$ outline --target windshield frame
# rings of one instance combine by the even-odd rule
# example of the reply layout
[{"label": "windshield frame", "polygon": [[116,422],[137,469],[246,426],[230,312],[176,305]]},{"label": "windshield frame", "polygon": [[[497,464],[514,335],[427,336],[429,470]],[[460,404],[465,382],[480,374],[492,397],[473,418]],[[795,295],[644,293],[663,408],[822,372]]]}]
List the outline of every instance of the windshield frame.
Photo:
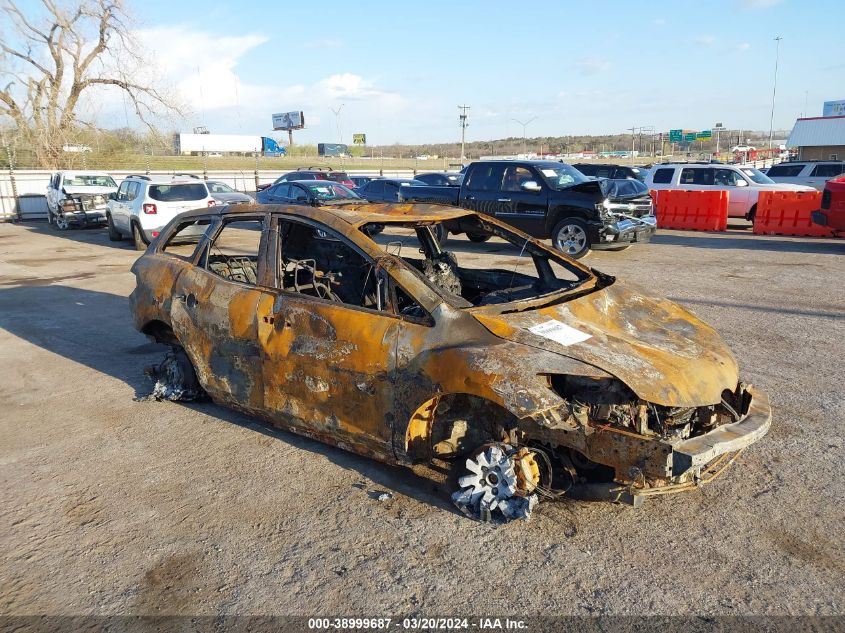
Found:
[{"label": "windshield frame", "polygon": [[[299,185],[307,189],[310,195],[320,203],[344,201],[350,200],[355,201],[360,201],[364,199],[348,187],[339,182],[327,180],[316,180],[314,181],[300,182]],[[350,195],[341,197],[337,196],[329,198],[322,198],[315,192],[314,188],[325,188],[327,187],[333,189],[338,188],[343,192]]]},{"label": "windshield frame", "polygon": [[755,184],[761,184],[766,185],[773,184],[777,184],[777,183],[754,167],[738,167],[737,169],[741,172],[742,176],[748,181],[750,181]]},{"label": "windshield frame", "polygon": [[[519,257],[530,260],[539,281],[543,278],[535,257],[545,258],[549,267],[551,260],[577,277],[569,286],[550,290],[532,297],[484,305],[463,305],[455,300],[455,295],[451,295],[423,276],[404,258],[391,255],[384,246],[374,241],[366,232],[365,228],[373,224],[414,229],[421,238],[423,254],[437,256],[449,250],[442,248],[432,234],[432,222],[410,221],[385,221],[378,219],[360,225],[356,228],[381,251],[383,256],[396,257],[401,261],[401,265],[412,273],[454,309],[472,313],[497,314],[519,312],[537,309],[567,300],[573,295],[581,295],[607,286],[614,282],[615,278],[588,267],[547,246],[540,241],[518,230],[503,224],[494,219],[489,219],[473,213],[468,213],[463,217],[447,221],[448,226],[463,230],[480,228],[494,236],[501,238],[519,251]],[[478,223],[473,226],[457,226],[474,221]],[[428,238],[422,239],[421,231],[429,233]]]},{"label": "windshield frame", "polygon": [[[62,186],[75,187],[89,187],[112,188],[117,188],[117,184],[111,176],[107,174],[74,174],[72,175],[65,175],[62,182]],[[90,184],[92,183],[76,184],[72,181],[78,178],[82,179],[95,178],[106,178],[110,180],[112,184]]]},{"label": "windshield frame", "polygon": [[[538,174],[550,188],[557,191],[561,191],[572,187],[595,179],[584,174],[576,168],[566,163],[542,162],[544,163],[536,163],[531,165]],[[564,172],[573,178],[573,182],[566,184],[559,183],[561,177],[560,173],[558,173],[557,182],[550,176],[544,173],[544,170],[552,170],[559,172]]]}]

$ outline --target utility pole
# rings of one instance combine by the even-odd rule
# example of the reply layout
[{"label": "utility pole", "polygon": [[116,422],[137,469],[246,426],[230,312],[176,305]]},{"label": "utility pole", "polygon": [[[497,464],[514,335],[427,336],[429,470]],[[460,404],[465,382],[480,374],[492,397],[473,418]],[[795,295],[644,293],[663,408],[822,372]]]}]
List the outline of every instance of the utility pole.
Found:
[{"label": "utility pole", "polygon": [[769,146],[770,150],[773,146],[773,119],[774,115],[778,68],[779,56],[779,42],[783,39],[781,36],[777,36],[773,39],[776,41],[776,55],[774,76],[773,85],[772,103],[770,123]]},{"label": "utility pole", "polygon": [[629,130],[632,132],[632,139],[631,160],[631,164],[635,163],[634,162],[635,140],[635,133],[637,129],[636,127],[626,129],[626,131]]},{"label": "utility pole", "polygon": [[459,116],[459,120],[461,128],[461,152],[460,161],[463,165],[465,161],[465,131],[468,124],[467,121],[468,116],[467,113],[471,106],[459,105],[458,108],[461,112]]},{"label": "utility pole", "polygon": [[538,118],[534,117],[525,122],[515,119],[511,119],[523,126],[523,134],[522,136],[523,140],[523,157],[527,156],[526,147],[526,126]]}]

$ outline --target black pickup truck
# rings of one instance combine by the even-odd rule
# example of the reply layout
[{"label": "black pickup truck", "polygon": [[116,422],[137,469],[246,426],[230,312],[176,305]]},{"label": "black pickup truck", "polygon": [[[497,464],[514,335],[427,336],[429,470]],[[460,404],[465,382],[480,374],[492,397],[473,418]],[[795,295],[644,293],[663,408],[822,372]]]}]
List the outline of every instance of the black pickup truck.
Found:
[{"label": "black pickup truck", "polygon": [[[538,238],[550,238],[556,248],[573,258],[580,258],[593,249],[623,250],[632,243],[648,241],[654,233],[656,225],[652,201],[646,185],[636,180],[589,179],[568,164],[551,161],[494,160],[473,162],[467,168],[461,187],[429,186],[402,187],[401,198],[406,201],[436,202],[470,209],[494,216]],[[469,239],[482,241],[483,236],[468,235]],[[444,240],[450,227],[440,228]]]}]

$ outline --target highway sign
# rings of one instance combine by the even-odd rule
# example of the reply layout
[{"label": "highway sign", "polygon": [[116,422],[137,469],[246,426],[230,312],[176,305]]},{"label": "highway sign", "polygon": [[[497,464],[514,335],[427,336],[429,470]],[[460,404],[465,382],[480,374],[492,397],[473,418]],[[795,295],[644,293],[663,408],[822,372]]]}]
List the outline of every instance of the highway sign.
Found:
[{"label": "highway sign", "polygon": [[676,142],[682,142],[683,130],[679,129],[674,129],[669,131],[669,142],[675,143]]}]

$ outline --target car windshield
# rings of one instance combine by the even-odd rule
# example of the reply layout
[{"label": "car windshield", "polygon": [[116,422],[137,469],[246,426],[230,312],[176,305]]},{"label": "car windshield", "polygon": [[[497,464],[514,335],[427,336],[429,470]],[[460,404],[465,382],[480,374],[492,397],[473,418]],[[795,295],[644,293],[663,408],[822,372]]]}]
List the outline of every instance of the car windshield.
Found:
[{"label": "car windshield", "polygon": [[[452,306],[465,309],[482,308],[494,311],[521,311],[535,309],[565,300],[567,293],[596,278],[590,270],[560,253],[506,227],[474,214],[446,221],[450,232],[470,234],[484,247],[468,249],[455,237],[455,251],[442,249],[434,238],[429,222],[388,223],[380,232],[373,231],[374,225],[364,225],[359,228],[390,253],[399,257],[419,276],[441,293]],[[489,256],[492,252],[496,254],[495,264],[491,265]]]},{"label": "car windshield", "polygon": [[576,184],[586,182],[590,179],[576,169],[566,164],[553,164],[549,163],[538,166],[538,170],[549,185],[554,189],[560,190],[568,188]]},{"label": "car windshield", "polygon": [[318,181],[313,184],[305,185],[316,199],[321,201],[342,200],[357,200],[362,199],[357,194],[342,185],[338,184]]},{"label": "car windshield", "polygon": [[109,175],[92,175],[76,174],[72,176],[66,176],[63,185],[66,186],[80,186],[103,187],[117,187],[115,182]]},{"label": "car windshield", "polygon": [[155,200],[163,202],[192,201],[197,201],[206,198],[208,194],[204,183],[186,183],[182,184],[151,185],[149,188],[149,197]]},{"label": "car windshield", "polygon": [[209,189],[212,193],[234,193],[233,189],[224,183],[220,182],[207,182]]},{"label": "car windshield", "polygon": [[767,176],[760,171],[755,168],[741,168],[740,170],[743,174],[754,182],[758,184],[775,184],[775,182]]}]

